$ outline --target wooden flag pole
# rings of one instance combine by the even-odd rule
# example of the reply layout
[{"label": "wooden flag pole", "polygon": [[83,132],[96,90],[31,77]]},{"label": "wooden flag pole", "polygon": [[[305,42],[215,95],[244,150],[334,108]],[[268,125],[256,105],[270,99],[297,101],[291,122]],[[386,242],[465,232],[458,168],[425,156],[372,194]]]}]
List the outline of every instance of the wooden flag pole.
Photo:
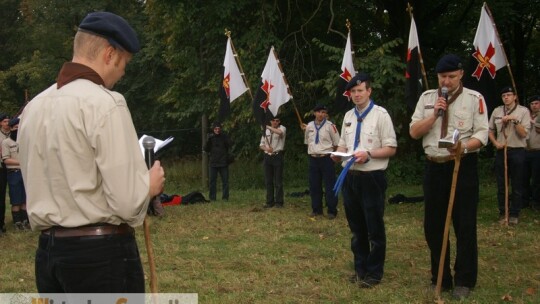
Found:
[{"label": "wooden flag pole", "polygon": [[[429,90],[429,85],[427,79],[427,74],[425,68],[423,59],[420,47],[419,40],[418,42],[418,52],[421,69],[422,74],[425,85],[426,90]],[[413,7],[409,4],[411,3],[407,3],[407,7],[406,11],[408,11],[410,16],[411,20],[413,19],[413,15],[412,10],[413,12]]]},{"label": "wooden flag pole", "polygon": [[240,69],[241,75],[246,86],[248,90],[251,100],[253,100],[253,96],[249,85],[246,77],[244,73],[243,68],[241,64],[236,51],[234,45],[232,41],[231,35],[231,31],[225,29],[225,35],[229,38],[231,39],[231,47],[233,52],[233,56],[238,65],[239,69]]}]

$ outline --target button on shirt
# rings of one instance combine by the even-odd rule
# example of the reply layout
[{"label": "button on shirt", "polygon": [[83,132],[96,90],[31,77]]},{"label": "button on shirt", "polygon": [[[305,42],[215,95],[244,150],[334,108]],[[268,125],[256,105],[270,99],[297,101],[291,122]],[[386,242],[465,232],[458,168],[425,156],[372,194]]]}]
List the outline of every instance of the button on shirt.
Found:
[{"label": "button on shirt", "polygon": [[[462,142],[466,142],[471,138],[477,138],[484,146],[487,142],[488,138],[488,125],[487,108],[484,100],[481,94],[475,91],[463,87],[463,92],[459,95],[455,101],[447,107],[448,123],[447,133],[450,137],[457,128],[460,134],[459,138]],[[441,133],[442,117],[439,116],[428,133],[423,136],[422,142],[425,154],[435,157],[451,155],[446,148],[438,148],[438,143]],[[421,120],[433,115],[434,105],[438,97],[437,90],[428,90],[422,94],[416,106],[410,126]],[[477,151],[468,151],[472,153]]]},{"label": "button on shirt", "polygon": [[[504,105],[498,107],[493,110],[489,123],[489,128],[496,136],[496,140],[501,144],[507,143],[507,146],[513,148],[524,148],[527,146],[526,137],[524,138],[519,137],[516,131],[516,125],[512,122],[508,122],[504,131],[506,135],[506,140],[503,131],[503,126],[502,117],[505,116],[504,111]],[[530,113],[526,107],[519,105],[516,108],[510,115],[515,116],[522,126],[524,126],[526,132],[528,135],[531,126]]]},{"label": "button on shirt", "polygon": [[[343,122],[340,140],[338,146],[343,147],[347,147],[347,153],[352,153],[356,151],[368,151],[387,146],[392,147],[397,147],[397,141],[392,121],[386,109],[376,105],[372,109],[365,118],[362,123],[359,146],[354,150],[355,139],[357,123],[357,118],[354,112],[354,108],[346,113]],[[367,171],[384,170],[388,167],[389,158],[372,158],[369,162],[364,164],[354,163],[350,170]],[[341,164],[345,167],[346,160]]]},{"label": "button on shirt", "polygon": [[283,132],[281,135],[276,133],[271,132],[268,128],[266,131],[265,136],[261,136],[260,146],[270,146],[275,154],[277,152],[282,152],[284,149],[286,134],[286,129],[287,128],[282,125],[281,124],[278,128]]},{"label": "button on shirt", "polygon": [[306,127],[304,139],[304,143],[308,145],[308,155],[314,155],[327,154],[334,151],[334,147],[338,146],[340,137],[338,131],[336,127],[333,123],[329,121],[325,121],[324,125],[319,129],[319,140],[316,144],[317,128],[320,126],[315,124],[315,121],[311,121]]}]

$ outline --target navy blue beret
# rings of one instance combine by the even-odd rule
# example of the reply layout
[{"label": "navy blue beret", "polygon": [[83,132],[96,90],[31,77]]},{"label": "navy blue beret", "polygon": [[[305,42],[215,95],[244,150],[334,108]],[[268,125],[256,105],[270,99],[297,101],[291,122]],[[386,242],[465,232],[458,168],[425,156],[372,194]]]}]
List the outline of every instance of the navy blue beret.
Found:
[{"label": "navy blue beret", "polygon": [[221,123],[216,121],[216,123],[215,121],[212,125],[212,128],[222,128],[222,124]]},{"label": "navy blue beret", "polygon": [[19,124],[20,120],[18,117],[14,117],[16,118],[12,118],[9,122],[8,124],[10,128],[11,127],[12,127]]},{"label": "navy blue beret", "polygon": [[108,40],[113,46],[121,48],[133,54],[140,50],[140,43],[134,30],[127,22],[124,18],[109,12],[94,12],[88,14],[82,21],[79,27],[79,31],[88,32],[100,36]]},{"label": "navy blue beret", "polygon": [[321,104],[317,104],[313,109],[314,112],[320,111],[322,110],[327,111],[327,107],[326,106]]},{"label": "navy blue beret", "polygon": [[368,74],[361,72],[359,73],[358,73],[350,80],[345,88],[347,91],[353,88],[354,86],[359,85],[363,82],[370,80],[370,76]]},{"label": "navy blue beret", "polygon": [[540,95],[535,95],[531,97],[530,96],[529,103],[531,103],[535,101],[540,101]]},{"label": "navy blue beret", "polygon": [[435,68],[436,73],[439,73],[450,72],[463,69],[462,63],[460,58],[456,55],[452,54],[448,54],[444,56],[437,62],[436,69]]},{"label": "navy blue beret", "polygon": [[8,114],[2,113],[0,113],[0,121],[5,120],[3,119],[8,119],[10,118]]},{"label": "navy blue beret", "polygon": [[503,88],[502,88],[500,93],[501,95],[505,93],[513,93],[515,94],[514,88],[511,86],[507,86]]}]

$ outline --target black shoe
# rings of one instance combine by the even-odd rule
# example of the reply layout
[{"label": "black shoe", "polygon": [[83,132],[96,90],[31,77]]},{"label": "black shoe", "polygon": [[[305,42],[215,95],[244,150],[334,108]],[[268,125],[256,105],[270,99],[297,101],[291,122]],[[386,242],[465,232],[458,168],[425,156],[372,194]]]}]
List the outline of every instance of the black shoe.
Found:
[{"label": "black shoe", "polygon": [[2,225],[0,230],[1,232],[6,233],[7,230],[6,229],[5,225]]},{"label": "black shoe", "polygon": [[366,276],[359,284],[361,288],[372,288],[379,284],[380,282],[380,280],[378,280],[369,276]]},{"label": "black shoe", "polygon": [[360,275],[356,273],[349,276],[349,282],[355,284],[364,280],[366,276],[364,275]]},{"label": "black shoe", "polygon": [[457,300],[462,300],[467,298],[470,294],[470,288],[463,286],[456,286],[453,292],[452,297]]},{"label": "black shoe", "polygon": [[321,213],[317,212],[313,212],[308,216],[312,217],[323,216],[323,215],[322,211]]},{"label": "black shoe", "polygon": [[274,207],[274,204],[271,204],[267,203],[262,207],[266,208],[270,208]]},{"label": "black shoe", "polygon": [[331,220],[335,219],[337,215],[333,213],[328,213],[327,217],[330,221]]},{"label": "black shoe", "polygon": [[277,208],[283,208],[284,207],[283,203],[276,203],[274,207]]},{"label": "black shoe", "polygon": [[22,222],[15,222],[14,225],[17,230],[23,231],[25,230],[24,225]]}]

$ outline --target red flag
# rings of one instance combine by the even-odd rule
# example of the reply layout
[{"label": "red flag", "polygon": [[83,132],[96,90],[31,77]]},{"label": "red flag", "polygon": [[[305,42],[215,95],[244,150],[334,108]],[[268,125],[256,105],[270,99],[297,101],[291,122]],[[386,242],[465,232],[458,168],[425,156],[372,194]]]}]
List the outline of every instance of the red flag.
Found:
[{"label": "red flag", "polygon": [[226,52],[223,65],[224,67],[224,73],[222,82],[219,93],[221,101],[219,112],[219,120],[222,121],[230,113],[230,104],[236,99],[248,90],[241,73],[235,58],[237,55],[233,52],[231,38],[229,37],[227,41]]},{"label": "red flag", "polygon": [[350,102],[350,96],[349,92],[345,90],[347,84],[356,74],[356,72],[353,63],[353,54],[351,40],[349,31],[343,57],[341,68],[341,73],[337,81],[336,100],[336,106],[339,112],[352,107],[352,105]]},{"label": "red flag", "polygon": [[407,64],[405,76],[406,78],[406,87],[405,94],[407,105],[410,110],[414,109],[423,89],[422,86],[422,80],[420,60],[421,55],[419,41],[415,22],[413,17],[411,23],[408,43],[407,58]]},{"label": "red flag", "polygon": [[266,121],[270,114],[276,117],[279,107],[289,101],[292,97],[289,92],[285,77],[279,66],[279,62],[275,55],[274,48],[272,47],[261,77],[261,85],[256,94],[253,105],[254,114],[262,125],[266,124]]},{"label": "red flag", "polygon": [[502,44],[498,38],[496,29],[493,21],[487,11],[487,5],[485,2],[481,10],[481,14],[473,44],[475,48],[475,51],[472,56],[477,60],[478,64],[472,76],[479,81],[484,71],[487,73],[494,79],[496,75],[496,71],[503,67],[507,64],[506,58]]}]

